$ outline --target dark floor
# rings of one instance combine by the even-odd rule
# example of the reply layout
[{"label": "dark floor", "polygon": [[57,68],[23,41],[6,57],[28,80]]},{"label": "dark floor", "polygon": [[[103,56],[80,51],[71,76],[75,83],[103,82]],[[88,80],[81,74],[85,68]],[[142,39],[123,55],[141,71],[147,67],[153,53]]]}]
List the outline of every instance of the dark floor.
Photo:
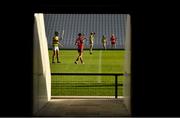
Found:
[{"label": "dark floor", "polygon": [[66,116],[70,117],[75,116],[73,117],[84,116],[89,116],[94,117],[99,116],[104,117],[109,116],[107,117],[120,116],[130,116],[123,102],[123,99],[52,99],[46,106],[42,108],[38,114],[35,115],[38,116],[61,116],[66,117]]}]

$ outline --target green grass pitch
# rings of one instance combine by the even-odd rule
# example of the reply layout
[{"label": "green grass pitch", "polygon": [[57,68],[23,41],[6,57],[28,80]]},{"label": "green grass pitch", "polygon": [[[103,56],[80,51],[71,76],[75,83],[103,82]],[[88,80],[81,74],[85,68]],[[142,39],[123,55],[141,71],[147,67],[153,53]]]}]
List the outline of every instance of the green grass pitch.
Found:
[{"label": "green grass pitch", "polygon": [[[92,55],[90,55],[88,50],[84,50],[83,57],[85,65],[80,63],[80,60],[78,64],[74,63],[78,55],[78,54],[77,50],[60,50],[60,59],[61,63],[53,63],[52,65],[52,50],[49,50],[50,65],[51,67],[51,73],[104,73],[124,73],[124,57],[125,51],[121,50],[94,50]],[[67,76],[51,76],[51,80],[52,84],[51,93],[52,96],[114,96],[115,94],[115,80],[115,76],[79,76],[69,75]],[[123,95],[122,86],[119,84],[123,84],[124,76],[119,76],[118,79],[118,96],[122,96]]]}]

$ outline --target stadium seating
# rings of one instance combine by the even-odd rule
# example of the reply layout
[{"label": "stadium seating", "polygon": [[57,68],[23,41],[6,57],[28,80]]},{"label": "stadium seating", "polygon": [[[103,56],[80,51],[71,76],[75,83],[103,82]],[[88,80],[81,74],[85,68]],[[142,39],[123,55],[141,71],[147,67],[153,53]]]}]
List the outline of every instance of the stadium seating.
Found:
[{"label": "stadium seating", "polygon": [[[109,48],[111,47],[110,42],[110,37],[113,32],[117,38],[117,42],[116,47],[118,49],[124,49],[125,37],[125,31],[127,16],[127,14],[44,14],[45,26],[46,34],[48,42],[48,47],[51,48],[52,37],[54,36],[54,31],[58,31],[60,33],[60,37],[64,29],[64,36],[62,41],[60,42],[64,45],[63,49],[75,49],[74,43],[78,33],[84,33],[87,38],[89,37],[90,32],[95,32],[96,34],[94,44],[94,49],[102,49],[101,39],[103,34],[106,35],[107,39],[107,48],[111,49]],[[89,48],[89,40],[88,40],[86,41],[85,42],[85,48]]]}]

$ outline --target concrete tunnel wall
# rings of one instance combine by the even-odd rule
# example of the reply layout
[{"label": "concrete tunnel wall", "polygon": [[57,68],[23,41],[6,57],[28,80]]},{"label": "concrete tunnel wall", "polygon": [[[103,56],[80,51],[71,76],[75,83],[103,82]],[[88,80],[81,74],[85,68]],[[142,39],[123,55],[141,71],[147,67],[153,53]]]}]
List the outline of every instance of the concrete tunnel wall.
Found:
[{"label": "concrete tunnel wall", "polygon": [[33,52],[33,114],[37,113],[50,99],[51,97],[51,82],[50,67],[48,51],[48,47],[47,40],[45,32],[44,21],[43,14],[39,14],[35,13],[34,16],[34,27]]},{"label": "concrete tunnel wall", "polygon": [[125,48],[125,79],[123,85],[123,93],[125,106],[126,106],[130,114],[131,112],[131,22],[130,15],[127,16],[126,33]]}]

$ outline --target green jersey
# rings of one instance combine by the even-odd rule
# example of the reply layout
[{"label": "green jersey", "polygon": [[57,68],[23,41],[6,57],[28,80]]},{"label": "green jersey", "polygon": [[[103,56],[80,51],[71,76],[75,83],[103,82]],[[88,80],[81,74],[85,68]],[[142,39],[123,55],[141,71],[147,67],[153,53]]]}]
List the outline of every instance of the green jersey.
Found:
[{"label": "green jersey", "polygon": [[103,37],[102,39],[102,43],[106,43],[106,37]]}]

